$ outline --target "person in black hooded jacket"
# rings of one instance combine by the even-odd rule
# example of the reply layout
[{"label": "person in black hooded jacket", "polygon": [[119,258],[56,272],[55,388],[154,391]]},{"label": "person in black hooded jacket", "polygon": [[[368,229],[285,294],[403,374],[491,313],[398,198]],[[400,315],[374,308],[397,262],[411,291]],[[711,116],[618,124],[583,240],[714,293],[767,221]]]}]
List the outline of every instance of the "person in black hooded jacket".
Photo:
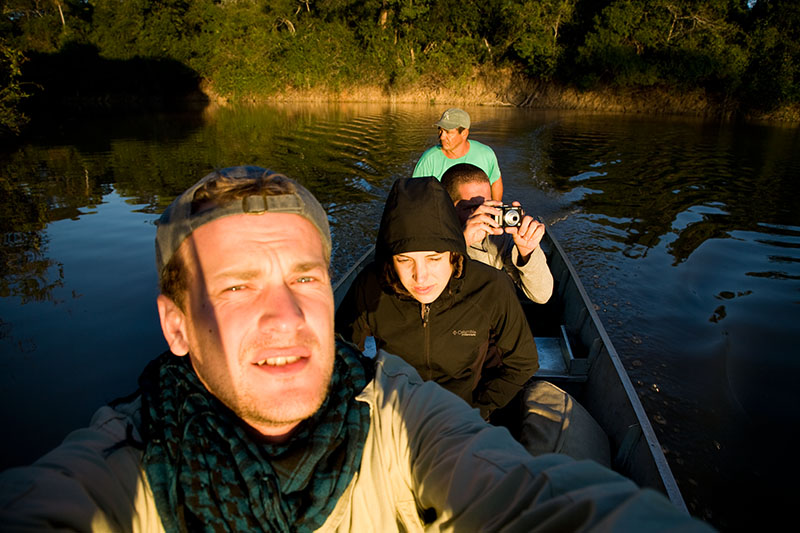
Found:
[{"label": "person in black hooded jacket", "polygon": [[363,349],[366,337],[374,336],[377,348],[401,357],[414,366],[424,380],[433,380],[479,409],[484,418],[507,404],[538,369],[538,356],[533,338],[510,278],[503,272],[469,258],[460,223],[451,199],[437,179],[429,177],[400,179],[394,183],[386,202],[377,237],[375,260],[360,273],[344,298],[336,314],[336,331]]}]

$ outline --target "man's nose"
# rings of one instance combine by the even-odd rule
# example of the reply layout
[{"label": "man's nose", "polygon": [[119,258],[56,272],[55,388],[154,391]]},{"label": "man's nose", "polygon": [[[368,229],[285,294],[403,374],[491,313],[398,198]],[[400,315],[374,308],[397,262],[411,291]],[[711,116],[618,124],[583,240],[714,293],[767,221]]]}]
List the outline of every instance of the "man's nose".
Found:
[{"label": "man's nose", "polygon": [[285,283],[277,283],[266,289],[260,303],[260,328],[275,331],[292,331],[298,329],[304,322],[304,315],[295,295]]}]

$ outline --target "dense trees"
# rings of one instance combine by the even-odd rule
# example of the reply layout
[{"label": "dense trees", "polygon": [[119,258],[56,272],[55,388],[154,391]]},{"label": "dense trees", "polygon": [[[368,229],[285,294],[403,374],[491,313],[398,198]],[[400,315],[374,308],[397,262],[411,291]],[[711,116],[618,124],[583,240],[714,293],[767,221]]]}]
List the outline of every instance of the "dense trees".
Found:
[{"label": "dense trees", "polygon": [[27,117],[18,110],[19,103],[28,95],[20,83],[21,71],[21,66],[25,58],[23,54],[0,38],[0,133],[5,132],[18,133],[20,129],[27,121]]},{"label": "dense trees", "polygon": [[742,81],[743,85],[742,90],[749,104],[756,105],[760,102],[765,102],[769,105],[785,102],[800,103],[800,3],[790,0],[757,2],[752,10],[752,17],[744,19],[743,25],[750,38],[750,55]]},{"label": "dense trees", "polygon": [[509,57],[516,57],[526,68],[529,75],[549,80],[554,74],[565,53],[567,41],[563,35],[564,28],[569,27],[572,22],[576,9],[577,0],[503,0],[501,8],[503,26],[498,34],[503,36],[501,49],[505,50]]},{"label": "dense trees", "polygon": [[800,101],[800,8],[795,0],[172,0],[0,0],[2,10],[0,52],[4,85],[25,81],[16,74],[23,56],[35,63],[42,54],[57,54],[76,44],[92,46],[103,60],[170,60],[191,69],[216,93],[235,98],[269,95],[289,89],[335,90],[370,85],[398,90],[454,85],[481,68],[510,68],[531,78],[580,87],[662,87],[668,90],[700,89],[718,97],[764,111]]}]

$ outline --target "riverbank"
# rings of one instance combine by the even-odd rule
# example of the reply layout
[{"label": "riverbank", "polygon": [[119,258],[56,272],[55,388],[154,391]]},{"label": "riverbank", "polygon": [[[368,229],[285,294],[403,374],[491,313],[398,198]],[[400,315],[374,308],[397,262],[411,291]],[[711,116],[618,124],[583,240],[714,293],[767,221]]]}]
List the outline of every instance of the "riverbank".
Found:
[{"label": "riverbank", "polygon": [[433,79],[421,79],[412,86],[400,87],[374,85],[339,88],[318,87],[309,89],[286,88],[278,94],[229,97],[218,94],[211,83],[201,83],[201,91],[212,104],[225,105],[236,103],[285,102],[370,102],[427,103],[439,105],[482,106],[500,106],[600,112],[625,114],[672,115],[693,116],[724,120],[740,119],[786,123],[790,125],[800,122],[800,106],[787,106],[767,112],[743,109],[738,101],[717,96],[701,89],[683,90],[666,87],[636,87],[622,88],[609,86],[585,90],[556,83],[531,79],[509,69],[488,71],[478,69],[469,77],[452,83]]},{"label": "riverbank", "polygon": [[[40,88],[25,101],[22,111],[30,120],[18,135],[8,137],[14,144],[41,134],[41,128],[49,128],[54,118],[59,121],[82,120],[92,116],[122,116],[131,114],[186,111],[214,112],[216,108],[243,104],[311,102],[431,104],[440,107],[459,106],[463,107],[486,106],[530,108],[600,113],[699,117],[714,121],[759,121],[786,127],[796,127],[800,122],[800,104],[765,112],[745,109],[740,102],[731,98],[726,99],[702,89],[681,90],[675,87],[629,87],[597,86],[585,90],[554,82],[547,82],[527,77],[518,70],[477,67],[467,76],[446,79],[430,75],[390,83],[379,76],[370,84],[355,82],[351,85],[331,87],[321,84],[304,89],[288,86],[274,93],[232,94],[217,90],[213,82],[172,62],[157,61],[123,65],[96,58],[86,60],[86,80],[79,76],[80,83],[66,77],[66,71],[55,69],[50,57],[46,60],[40,58],[32,78]],[[107,72],[110,67],[117,75],[99,78],[97,73]]]}]

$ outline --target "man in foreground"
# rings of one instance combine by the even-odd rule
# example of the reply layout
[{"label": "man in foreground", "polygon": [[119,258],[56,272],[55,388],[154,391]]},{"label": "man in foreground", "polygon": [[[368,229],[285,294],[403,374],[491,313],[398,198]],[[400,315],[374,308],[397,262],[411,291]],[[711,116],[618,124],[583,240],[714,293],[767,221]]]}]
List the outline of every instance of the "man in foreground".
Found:
[{"label": "man in foreground", "polygon": [[491,199],[502,201],[503,193],[503,183],[496,155],[490,147],[474,140],[468,140],[471,119],[467,112],[458,108],[450,108],[443,113],[439,121],[435,124],[438,128],[439,145],[431,147],[422,154],[413,171],[412,177],[433,176],[440,180],[447,169],[461,163],[469,163],[477,166],[483,170],[489,178],[491,186]]},{"label": "man in foreground", "polygon": [[545,255],[539,246],[545,231],[545,226],[528,215],[523,216],[518,227],[503,227],[493,218],[501,213],[497,207],[503,203],[490,199],[490,184],[486,173],[476,166],[464,163],[450,167],[441,178],[441,182],[454,204],[461,222],[469,256],[473,259],[506,271],[528,298],[537,303],[546,303],[553,293],[553,278],[546,261]]},{"label": "man in foreground", "polygon": [[0,523],[5,531],[27,531],[49,529],[111,531],[331,531],[512,530],[657,530],[661,528],[707,531],[708,527],[675,509],[661,494],[637,489],[630,481],[592,462],[576,462],[558,455],[530,456],[504,429],[491,427],[463,402],[434,383],[426,383],[401,359],[381,352],[373,362],[349,346],[333,339],[334,306],[328,271],[331,243],[326,213],[310,193],[294,181],[256,167],[235,167],[211,173],[176,199],[159,220],[156,243],[161,293],[157,300],[162,329],[171,350],[149,364],[140,378],[140,392],[131,400],[98,410],[90,427],[70,434],[63,444],[29,467],[12,469],[0,475]]}]

